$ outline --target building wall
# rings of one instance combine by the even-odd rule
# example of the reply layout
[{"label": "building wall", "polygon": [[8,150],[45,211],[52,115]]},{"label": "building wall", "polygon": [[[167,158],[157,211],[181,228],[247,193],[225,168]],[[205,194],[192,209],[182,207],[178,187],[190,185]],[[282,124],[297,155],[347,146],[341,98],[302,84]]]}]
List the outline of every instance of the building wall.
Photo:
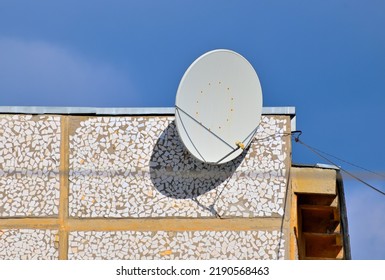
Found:
[{"label": "building wall", "polygon": [[0,115],[0,210],[0,217],[25,217],[29,216],[40,217],[54,216],[58,214],[59,198],[59,187],[60,183],[59,178],[60,152],[60,117],[56,116],[9,115]]},{"label": "building wall", "polygon": [[49,115],[0,115],[0,154],[0,242],[5,245],[0,247],[0,258],[35,258],[23,249],[12,251],[10,244],[14,242],[9,236],[26,236],[17,242],[38,242],[38,238],[28,238],[29,234],[37,237],[45,229],[42,247],[52,253],[41,253],[41,258],[98,259],[266,259],[288,258],[287,249],[288,212],[285,208],[291,154],[290,137],[290,117],[282,115],[264,115],[255,137],[249,149],[232,162],[217,166],[202,163],[195,159],[186,151],[177,134],[173,116],[71,116]]}]

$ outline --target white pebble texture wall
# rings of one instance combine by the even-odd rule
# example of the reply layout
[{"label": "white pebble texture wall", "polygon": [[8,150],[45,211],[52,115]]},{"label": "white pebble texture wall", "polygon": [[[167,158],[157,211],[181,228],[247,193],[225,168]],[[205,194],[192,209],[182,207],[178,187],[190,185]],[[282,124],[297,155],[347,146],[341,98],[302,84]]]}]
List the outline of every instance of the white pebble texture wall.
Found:
[{"label": "white pebble texture wall", "polygon": [[24,229],[2,229],[0,232],[0,259],[10,260],[17,259],[28,260],[26,259],[49,260],[58,259],[58,250],[56,245],[55,247],[55,236],[59,232],[56,230]]},{"label": "white pebble texture wall", "polygon": [[174,232],[160,231],[156,232],[146,231],[134,231],[100,232],[91,231],[81,232],[71,232],[69,239],[69,259],[77,260],[94,259],[134,259],[138,260],[149,259],[187,259],[191,260],[228,259],[236,259],[240,260],[255,259],[284,259],[284,240],[282,239],[279,231],[274,230],[272,231],[189,231]]},{"label": "white pebble texture wall", "polygon": [[216,166],[200,162],[191,156],[184,147],[178,136],[173,117],[154,117],[134,116],[132,117],[92,117],[81,120],[70,136],[70,216],[83,218],[96,217],[131,217],[138,218],[153,217],[266,217],[283,216],[283,211],[289,165],[288,154],[288,136],[284,136],[290,129],[288,118],[279,116],[263,116],[255,138],[249,149],[232,162]]},{"label": "white pebble texture wall", "polygon": [[58,215],[59,195],[60,135],[60,117],[50,116],[14,115],[0,115],[0,217],[53,216]]},{"label": "white pebble texture wall", "polygon": [[[201,162],[190,155],[179,138],[173,116],[84,116],[8,115],[0,115],[0,218],[4,220],[4,228],[0,228],[0,259],[59,259],[59,244],[58,229],[63,233],[63,225],[77,219],[75,225],[82,227],[69,229],[61,239],[69,233],[68,259],[284,259],[287,236],[284,225],[286,191],[290,166],[290,116],[264,115],[251,145],[236,160],[220,165],[214,165]],[[124,227],[117,231],[94,231],[89,220],[82,225],[82,219],[95,218],[189,218],[247,218],[271,218],[273,226],[257,227],[241,227],[237,230],[229,226],[210,231],[200,227],[188,232],[183,226],[176,231],[155,229],[135,231],[130,227]],[[66,191],[59,193],[69,186],[67,214]],[[60,257],[66,256],[66,249],[61,246]],[[56,229],[34,229],[44,227],[45,223]]]}]

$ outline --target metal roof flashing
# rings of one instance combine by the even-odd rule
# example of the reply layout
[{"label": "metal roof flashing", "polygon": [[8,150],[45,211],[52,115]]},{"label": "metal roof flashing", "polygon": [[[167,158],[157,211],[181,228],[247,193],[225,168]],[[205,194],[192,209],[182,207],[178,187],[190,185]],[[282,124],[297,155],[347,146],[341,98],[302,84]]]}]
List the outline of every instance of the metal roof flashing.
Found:
[{"label": "metal roof flashing", "polygon": [[[102,107],[56,107],[34,106],[0,106],[0,114],[35,114],[37,115],[42,114],[65,115],[119,115],[123,116],[138,115],[168,115],[172,116],[175,115],[175,107],[131,107],[127,108],[123,107],[106,108]],[[296,131],[296,116],[295,107],[262,107],[262,115],[289,115],[291,120],[291,131]]]},{"label": "metal roof flashing", "polygon": [[331,169],[339,171],[340,169],[340,167],[335,165],[325,164],[320,163],[312,164],[304,164],[292,163],[293,168],[294,167],[303,168],[312,168],[327,169]]},{"label": "metal roof flashing", "polygon": [[[108,108],[100,107],[55,107],[33,106],[0,106],[0,114],[53,114],[96,115],[175,115],[175,107],[133,107],[129,108],[121,107]],[[262,114],[267,115],[288,115],[295,116],[295,107],[263,107]]]}]

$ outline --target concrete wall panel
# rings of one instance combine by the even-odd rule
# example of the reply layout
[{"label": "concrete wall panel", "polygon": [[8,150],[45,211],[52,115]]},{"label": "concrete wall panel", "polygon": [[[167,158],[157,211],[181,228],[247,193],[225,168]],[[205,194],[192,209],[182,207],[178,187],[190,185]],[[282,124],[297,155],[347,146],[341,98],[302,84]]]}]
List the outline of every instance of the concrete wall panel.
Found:
[{"label": "concrete wall panel", "polygon": [[58,250],[56,245],[55,247],[55,237],[57,236],[58,230],[26,229],[2,229],[0,232],[0,259],[12,260],[27,259],[51,260],[58,259]]},{"label": "concrete wall panel", "polygon": [[132,117],[82,117],[71,119],[70,140],[70,180],[69,210],[70,216],[83,218],[96,217],[133,217],[137,218],[158,217],[251,217],[282,216],[284,200],[290,163],[288,148],[289,137],[283,134],[290,132],[289,117],[273,116],[263,116],[256,136],[249,149],[232,162],[216,166],[200,162],[191,156],[184,147],[178,136],[173,117],[154,117],[134,116]]},{"label": "concrete wall panel", "polygon": [[279,230],[273,230],[269,231],[261,230],[259,231],[181,231],[177,232],[165,231],[135,231],[101,232],[90,231],[82,232],[71,232],[69,236],[69,259],[77,260],[82,259],[138,259],[187,259],[191,260],[206,259],[284,259],[284,241]]},{"label": "concrete wall panel", "polygon": [[59,176],[60,154],[60,117],[54,116],[10,115],[0,115],[0,217],[28,217],[55,216],[58,214],[59,197]]}]

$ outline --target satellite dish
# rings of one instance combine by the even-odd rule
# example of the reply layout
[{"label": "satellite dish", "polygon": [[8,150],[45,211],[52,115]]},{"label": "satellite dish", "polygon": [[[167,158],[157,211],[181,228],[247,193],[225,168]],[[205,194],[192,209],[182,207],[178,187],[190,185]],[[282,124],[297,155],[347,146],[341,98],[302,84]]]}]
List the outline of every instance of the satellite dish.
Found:
[{"label": "satellite dish", "polygon": [[219,49],[205,53],[192,63],[183,76],[179,85],[176,97],[176,126],[181,139],[185,146],[192,155],[199,160],[208,163],[219,164],[231,161],[242,153],[243,149],[247,148],[255,134],[261,118],[262,106],[262,91],[258,76],[251,64],[241,55],[231,50]]}]

